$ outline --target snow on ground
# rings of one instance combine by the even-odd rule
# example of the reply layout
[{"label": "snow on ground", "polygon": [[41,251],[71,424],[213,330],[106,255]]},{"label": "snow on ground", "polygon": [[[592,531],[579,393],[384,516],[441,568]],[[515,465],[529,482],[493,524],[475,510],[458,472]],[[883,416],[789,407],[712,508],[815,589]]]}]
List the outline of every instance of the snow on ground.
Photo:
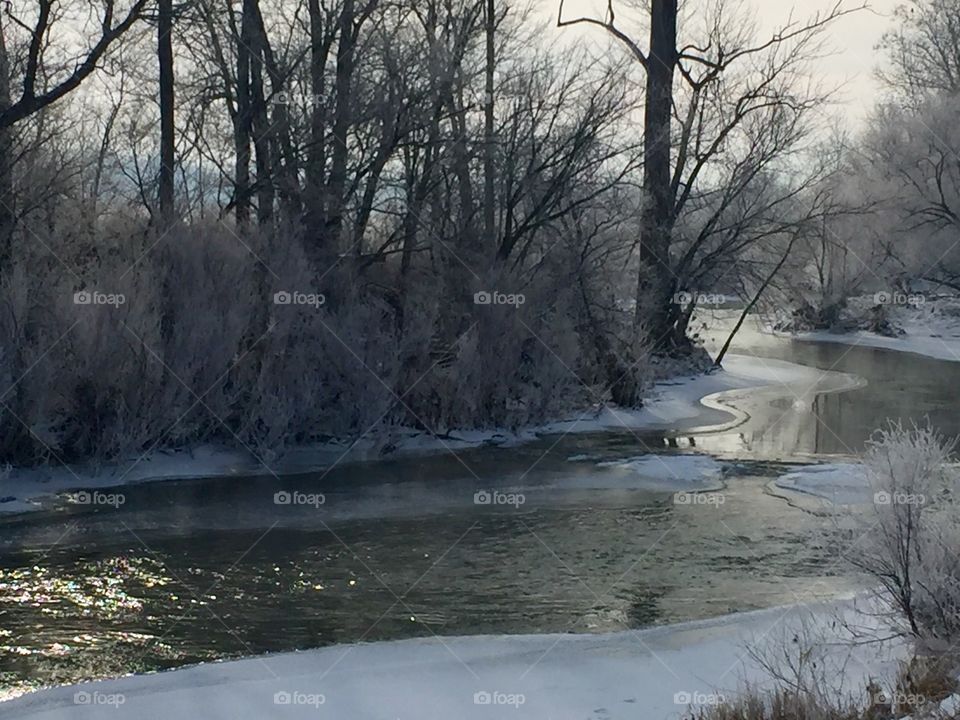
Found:
[{"label": "snow on ground", "polygon": [[817,498],[834,505],[849,505],[866,504],[873,501],[873,489],[865,466],[859,463],[828,463],[800,467],[774,480],[772,489],[775,493],[779,490],[787,491],[787,497],[794,499],[791,493],[799,493]]},{"label": "snow on ground", "polygon": [[546,635],[434,638],[339,646],[219,663],[209,663],[173,671],[45,690],[0,704],[2,717],[44,720],[203,718],[207,720],[315,719],[358,720],[492,720],[506,717],[527,720],[656,720],[680,717],[691,703],[713,702],[732,695],[746,681],[768,688],[770,681],[746,653],[745,647],[789,646],[800,627],[831,642],[822,663],[843,667],[844,691],[860,691],[869,677],[889,678],[901,648],[844,645],[838,619],[854,620],[852,601],[806,607],[776,608],[651,629],[602,635]]},{"label": "snow on ground", "polygon": [[[907,296],[915,302],[892,305],[888,308],[890,320],[904,331],[904,335],[897,337],[888,337],[869,332],[834,333],[826,331],[799,333],[796,337],[801,340],[810,340],[870,346],[917,354],[948,361],[960,361],[960,298],[939,298],[918,302],[923,296]],[[871,296],[866,299],[872,303],[875,299]]]},{"label": "snow on ground", "polygon": [[[851,376],[821,371],[788,362],[728,355],[722,371],[657,383],[646,406],[638,410],[602,409],[599,413],[591,411],[578,418],[517,431],[452,431],[442,439],[416,431],[398,431],[388,440],[394,456],[453,451],[485,445],[514,445],[536,439],[539,435],[630,430],[696,429],[700,432],[727,429],[745,421],[746,415],[724,400],[729,392],[766,386],[800,383],[807,387],[828,376],[838,378],[841,384],[856,385]],[[12,470],[0,480],[0,515],[38,509],[46,498],[73,490],[98,490],[147,481],[201,477],[244,476],[303,473],[326,468],[336,463],[383,459],[384,440],[365,438],[354,444],[333,442],[294,449],[267,470],[253,455],[239,451],[206,446],[183,452],[159,452],[142,459],[132,458],[125,462],[97,466],[47,467]],[[111,500],[88,492],[74,496],[80,501]]]},{"label": "snow on ground", "polygon": [[911,353],[946,361],[960,361],[960,338],[931,334],[927,328],[919,328],[899,337],[889,337],[863,331],[844,333],[834,333],[824,331],[797,333],[796,338],[802,341],[813,341],[830,342],[879,348]]}]

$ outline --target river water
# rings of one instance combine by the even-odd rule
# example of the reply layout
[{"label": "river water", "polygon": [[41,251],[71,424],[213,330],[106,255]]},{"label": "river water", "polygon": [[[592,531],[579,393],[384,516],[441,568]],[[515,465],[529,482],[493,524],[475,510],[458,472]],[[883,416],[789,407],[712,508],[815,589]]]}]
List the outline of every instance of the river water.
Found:
[{"label": "river water", "polygon": [[[745,333],[735,351],[859,375],[868,383],[848,392],[824,393],[817,387],[776,386],[739,397],[736,404],[751,415],[745,424],[722,433],[610,433],[544,438],[519,447],[478,449],[451,454],[342,466],[329,472],[279,479],[272,477],[183,480],[123,488],[126,502],[118,508],[65,505],[0,522],[0,695],[12,696],[36,687],[174,667],[203,661],[348,642],[435,635],[610,631],[681,621],[835,595],[858,587],[860,582],[831,551],[829,521],[792,507],[765,492],[765,484],[798,458],[857,453],[884,417],[931,422],[949,435],[960,433],[952,399],[960,377],[959,365],[876,349],[785,340]],[[723,466],[722,503],[676,504],[670,493],[626,489],[610,479],[617,470],[604,462],[655,452],[667,455],[694,451],[713,454]],[[473,494],[492,487],[523,491],[523,505],[476,505]],[[274,493],[324,494],[324,505],[277,506]]]}]

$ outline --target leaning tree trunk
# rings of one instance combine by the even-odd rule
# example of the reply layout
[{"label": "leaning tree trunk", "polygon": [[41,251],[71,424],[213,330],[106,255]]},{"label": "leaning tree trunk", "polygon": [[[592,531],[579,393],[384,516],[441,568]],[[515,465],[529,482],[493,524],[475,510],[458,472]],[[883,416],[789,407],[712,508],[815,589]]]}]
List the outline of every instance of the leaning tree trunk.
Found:
[{"label": "leaning tree trunk", "polygon": [[671,127],[674,73],[677,60],[677,0],[651,0],[650,48],[646,68],[646,98],[644,116],[644,173],[645,207],[642,219],[639,272],[637,290],[636,325],[647,322],[651,341],[658,350],[670,349],[674,339],[670,323],[673,287],[670,274],[670,239],[673,222],[673,197],[671,187]]}]

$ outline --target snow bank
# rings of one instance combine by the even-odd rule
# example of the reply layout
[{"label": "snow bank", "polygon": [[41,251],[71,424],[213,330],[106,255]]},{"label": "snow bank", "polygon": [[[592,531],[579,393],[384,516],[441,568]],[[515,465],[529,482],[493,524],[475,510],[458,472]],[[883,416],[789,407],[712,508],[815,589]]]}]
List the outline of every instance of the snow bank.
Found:
[{"label": "snow bank", "polygon": [[773,481],[772,485],[777,489],[793,493],[800,493],[814,497],[834,505],[845,505],[866,504],[872,502],[873,490],[865,466],[859,463],[830,463],[824,464],[803,466],[784,475]]},{"label": "snow bank", "polygon": [[960,361],[960,338],[941,336],[937,334],[929,334],[930,330],[924,330],[924,334],[913,334],[909,331],[902,337],[889,337],[863,331],[848,333],[832,333],[827,331],[807,332],[796,334],[797,340],[841,343],[856,346],[860,345],[916,354],[936,359],[950,361]]},{"label": "snow bank", "polygon": [[125,463],[111,463],[100,467],[84,465],[14,469],[8,471],[6,477],[0,480],[0,514],[20,512],[39,509],[41,503],[52,495],[78,489],[99,490],[156,479],[177,479],[204,476],[223,476],[262,473],[262,467],[243,453],[207,446],[201,446],[189,452],[157,453],[139,460],[134,458]]},{"label": "snow bank", "polygon": [[[399,718],[414,720],[485,720],[512,717],[528,720],[625,720],[678,718],[691,702],[709,702],[732,694],[746,679],[764,688],[770,682],[745,654],[747,644],[758,647],[783,642],[802,619],[819,626],[832,639],[840,639],[838,617],[852,619],[852,606],[845,603],[807,607],[777,608],[652,629],[603,635],[559,635],[435,638],[343,646],[202,665],[169,672],[59,688],[33,693],[0,705],[4,717],[38,720],[83,720],[97,718],[164,720],[173,717],[233,720],[290,719],[381,720]],[[844,680],[852,690],[864,685],[868,677],[888,677],[897,651],[870,646],[847,647],[841,642],[831,652],[857,657],[845,667]]]},{"label": "snow bank", "polygon": [[[960,298],[937,298],[918,304],[890,305],[888,311],[891,321],[905,332],[903,336],[889,337],[869,332],[834,333],[823,331],[799,333],[796,339],[826,342],[833,342],[881,348],[917,354],[946,361],[960,361]],[[874,304],[873,295],[866,299]]]}]

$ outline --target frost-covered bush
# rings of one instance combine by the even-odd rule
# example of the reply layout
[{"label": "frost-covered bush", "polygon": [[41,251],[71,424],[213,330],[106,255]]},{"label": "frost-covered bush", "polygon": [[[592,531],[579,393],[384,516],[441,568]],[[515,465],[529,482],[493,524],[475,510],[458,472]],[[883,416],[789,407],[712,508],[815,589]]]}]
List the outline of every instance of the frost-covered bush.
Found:
[{"label": "frost-covered bush", "polygon": [[[957,659],[946,656],[900,655],[904,648],[886,645],[883,641],[888,634],[882,624],[855,611],[824,612],[823,607],[815,611],[799,606],[789,619],[766,630],[754,641],[747,644],[745,651],[759,673],[751,673],[752,679],[733,693],[725,693],[719,702],[691,707],[682,717],[686,720],[891,720],[898,718],[917,720],[948,720],[956,718],[956,711],[949,710],[959,688]],[[860,651],[869,646],[878,651],[875,658],[861,656]],[[876,672],[863,677],[864,668]]]},{"label": "frost-covered bush", "polygon": [[[296,235],[271,235],[255,229],[243,232],[220,223],[183,225],[163,234],[129,221],[105,226],[94,244],[89,226],[61,227],[20,248],[14,265],[0,276],[0,383],[7,389],[0,419],[0,461],[24,464],[136,456],[158,450],[213,443],[249,450],[268,463],[289,447],[327,439],[387,436],[396,425],[439,434],[466,428],[512,428],[547,421],[608,399],[610,379],[596,350],[598,332],[615,340],[623,328],[594,309],[587,322],[578,276],[603,270],[578,268],[578,255],[559,249],[534,277],[502,268],[484,285],[456,276],[439,286],[429,280],[438,276],[425,255],[404,280],[399,264],[388,260],[374,269],[358,270],[344,259],[320,274]],[[625,365],[642,380],[647,367],[642,348],[616,345]],[[475,303],[474,293],[487,289],[524,296],[520,304]],[[391,288],[405,288],[400,298]]]},{"label": "frost-covered bush", "polygon": [[844,554],[853,565],[869,574],[879,585],[879,598],[886,606],[895,625],[931,649],[944,649],[960,638],[960,555],[960,508],[956,474],[946,465],[953,445],[929,428],[907,428],[894,424],[878,433],[869,445],[864,460],[873,489],[873,503],[864,515],[851,510],[853,526]]}]

